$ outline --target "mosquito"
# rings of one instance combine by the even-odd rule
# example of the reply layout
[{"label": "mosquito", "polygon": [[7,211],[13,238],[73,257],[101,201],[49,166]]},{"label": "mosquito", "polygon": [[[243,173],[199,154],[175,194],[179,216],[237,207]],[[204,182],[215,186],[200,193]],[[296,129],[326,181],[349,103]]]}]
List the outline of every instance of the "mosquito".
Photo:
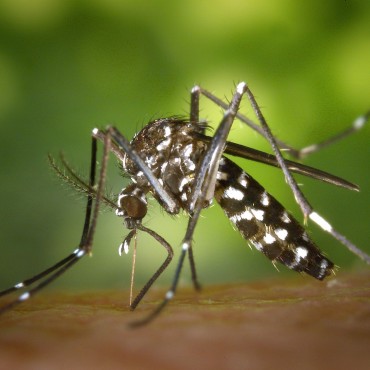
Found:
[{"label": "mosquito", "polygon": [[[17,297],[0,307],[0,314],[25,301],[56,279],[91,251],[100,208],[103,203],[112,208],[129,231],[119,248],[119,252],[127,251],[139,231],[151,235],[166,251],[168,256],[132,301],[130,297],[130,308],[134,310],[156,280],[172,261],[174,253],[169,243],[160,235],[142,224],[148,209],[147,197],[149,193],[169,215],[177,215],[182,209],[188,216],[188,223],[181,244],[180,255],[171,285],[160,304],[147,316],[131,324],[135,326],[146,324],[158,316],[175,295],[185,259],[189,260],[193,285],[198,291],[200,287],[195,266],[192,244],[193,236],[201,211],[210,206],[215,199],[231,222],[245,239],[274,263],[278,262],[293,270],[305,273],[321,281],[334,272],[334,265],[320,250],[297,220],[270,194],[254,179],[224,154],[241,157],[280,168],[302,212],[305,223],[309,219],[370,265],[370,257],[340,233],[312,207],[299,188],[291,172],[311,177],[346,189],[358,191],[358,186],[331,174],[284,158],[281,153],[282,149],[294,158],[300,159],[329,145],[361,129],[369,118],[370,112],[356,119],[349,128],[337,135],[320,143],[298,150],[277,139],[272,133],[247,83],[241,82],[236,87],[230,103],[226,103],[200,86],[193,87],[190,96],[190,117],[186,119],[174,116],[151,121],[129,142],[115,127],[109,126],[105,129],[93,129],[89,180],[85,181],[73,169],[61,154],[60,165],[49,155],[50,164],[60,178],[87,196],[87,202],[83,230],[79,245],[71,254],[46,270],[1,292],[0,296],[22,291]],[[230,130],[236,118],[263,136],[269,143],[274,154],[265,153],[227,140]],[[131,183],[121,190],[116,201],[104,194],[107,172],[107,164],[110,152],[118,159],[125,174],[130,177]],[[223,109],[224,114],[213,136],[207,136],[207,123],[199,119],[199,104],[201,95]],[[257,124],[239,112],[242,96],[246,96],[257,118]],[[104,143],[99,175],[97,175],[97,141]]]}]

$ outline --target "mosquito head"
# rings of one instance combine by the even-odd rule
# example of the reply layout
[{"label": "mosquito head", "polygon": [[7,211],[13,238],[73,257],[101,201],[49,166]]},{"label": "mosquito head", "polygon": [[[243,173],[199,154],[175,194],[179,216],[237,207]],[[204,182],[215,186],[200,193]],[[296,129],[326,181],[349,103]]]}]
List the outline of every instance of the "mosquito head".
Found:
[{"label": "mosquito head", "polygon": [[117,209],[116,214],[118,216],[124,217],[126,226],[127,228],[132,229],[136,227],[137,223],[141,223],[141,221],[145,216],[147,212],[147,200],[145,194],[136,184],[132,184],[122,190],[118,197],[117,204],[119,208]]}]

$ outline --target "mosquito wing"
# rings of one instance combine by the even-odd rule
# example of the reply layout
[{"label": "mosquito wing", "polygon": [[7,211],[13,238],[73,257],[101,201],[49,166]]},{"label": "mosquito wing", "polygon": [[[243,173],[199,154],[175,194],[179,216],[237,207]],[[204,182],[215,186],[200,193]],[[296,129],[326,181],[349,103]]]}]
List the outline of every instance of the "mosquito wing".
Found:
[{"label": "mosquito wing", "polygon": [[[341,187],[351,190],[359,191],[359,186],[339,177],[318,169],[292,161],[285,159],[285,163],[290,171],[306,176]],[[252,148],[228,141],[225,146],[224,152],[228,154],[276,167],[280,168],[275,156]],[[210,142],[211,138],[205,135],[199,134],[196,135],[206,142]]]}]

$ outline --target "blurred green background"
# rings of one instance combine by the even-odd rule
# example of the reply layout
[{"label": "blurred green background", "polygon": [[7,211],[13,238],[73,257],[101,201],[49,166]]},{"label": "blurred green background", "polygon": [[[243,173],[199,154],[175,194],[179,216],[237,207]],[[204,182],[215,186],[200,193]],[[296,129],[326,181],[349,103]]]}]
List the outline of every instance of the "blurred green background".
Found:
[{"label": "blurred green background", "polygon": [[[370,2],[361,0],[261,1],[236,0],[216,1],[33,0],[1,0],[0,5],[0,190],[0,289],[40,271],[70,253],[78,245],[83,221],[85,200],[59,181],[48,167],[47,152],[57,156],[61,149],[82,175],[88,172],[91,129],[113,123],[129,138],[150,119],[171,115],[188,115],[189,90],[196,82],[221,97],[230,97],[236,82],[246,80],[255,94],[275,135],[294,146],[301,147],[322,140],[348,126],[352,120],[370,108]],[[363,192],[351,192],[309,179],[297,177],[311,203],[340,231],[365,251],[370,252],[368,239],[370,186],[369,165],[369,126],[363,131],[307,159],[305,163],[331,172],[359,184]],[[194,249],[200,280],[205,285],[217,282],[245,281],[296,274],[280,265],[278,274],[271,262],[258,252],[250,249],[217,206],[204,212],[195,236]],[[104,210],[99,220],[92,258],[85,258],[53,286],[69,289],[93,289],[128,287],[131,267],[131,254],[120,258],[116,250],[127,232],[112,211]],[[169,217],[153,201],[145,225],[157,231],[171,243],[175,251],[175,261],[158,284],[167,284],[172,275],[186,223],[186,216]],[[301,216],[279,170],[241,160],[237,161],[302,221]],[[165,257],[164,250],[154,242],[140,234],[137,255],[137,288],[145,281]],[[365,267],[361,261],[311,223],[310,231],[315,241],[343,270]],[[232,140],[268,151],[266,143],[249,129],[237,123],[232,131]],[[117,193],[127,182],[119,177],[116,164],[112,159],[108,177],[109,187]],[[203,100],[201,115],[216,125],[222,116],[220,110]],[[187,265],[180,283],[191,284]],[[241,111],[253,118],[249,104],[245,100]]]}]

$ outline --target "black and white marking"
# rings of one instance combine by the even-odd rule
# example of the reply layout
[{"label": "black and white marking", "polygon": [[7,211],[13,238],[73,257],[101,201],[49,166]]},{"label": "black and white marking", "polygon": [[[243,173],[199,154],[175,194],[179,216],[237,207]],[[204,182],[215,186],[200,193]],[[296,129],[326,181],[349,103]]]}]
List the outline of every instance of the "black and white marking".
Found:
[{"label": "black and white marking", "polygon": [[[131,242],[139,231],[145,232],[155,239],[167,252],[167,257],[131,303],[131,310],[135,308],[155,281],[166,268],[173,258],[172,248],[162,237],[141,223],[148,211],[147,193],[151,194],[167,213],[173,215],[183,210],[190,216],[185,234],[181,244],[180,256],[172,284],[162,302],[153,313],[136,324],[140,325],[147,323],[158,315],[175,294],[185,257],[189,258],[194,287],[199,289],[192,248],[192,239],[201,211],[216,200],[243,237],[272,261],[280,263],[295,271],[304,272],[320,280],[332,273],[334,264],[324,256],[299,223],[286,211],[282,205],[255,180],[223,154],[235,155],[281,168],[284,175],[305,218],[313,221],[358,256],[370,264],[370,257],[339,233],[308,203],[291,174],[295,172],[353,190],[358,190],[357,186],[335,176],[285,159],[281,155],[280,149],[288,149],[291,155],[300,158],[360,129],[368,119],[369,113],[355,120],[348,130],[326,141],[297,151],[274,137],[253,95],[245,83],[239,83],[230,103],[226,104],[208,91],[196,85],[191,92],[190,120],[173,117],[154,120],[137,133],[130,143],[115,127],[109,127],[105,130],[94,129],[92,133],[92,152],[89,182],[82,180],[61,156],[62,168],[49,156],[50,162],[59,177],[79,191],[87,195],[87,202],[84,226],[79,247],[64,259],[42,272],[1,292],[0,297],[24,289],[16,299],[0,307],[0,314],[26,300],[56,279],[83,257],[90,254],[101,202],[111,207],[130,231],[118,248],[120,254],[128,252]],[[248,125],[267,139],[272,147],[274,155],[269,154],[226,141],[235,118]],[[116,202],[103,194],[109,151],[121,161],[123,170],[131,179],[131,184],[120,191]],[[204,96],[224,109],[224,116],[212,137],[206,136],[206,126],[199,118],[199,96]],[[243,95],[247,96],[260,124],[256,124],[238,112]],[[95,184],[98,140],[104,144],[98,183]]]},{"label": "black and white marking", "polygon": [[[242,236],[274,262],[279,262],[296,271],[306,273],[320,280],[329,275],[335,265],[323,255],[313,241],[309,239],[305,230],[293,217],[287,213],[283,206],[258,183],[233,162],[224,157],[220,162],[219,171],[228,175],[226,180],[218,180],[216,184],[215,197],[227,216],[240,232]],[[230,197],[230,187],[233,191],[234,197]],[[247,181],[249,186],[245,187],[244,181]]]}]

